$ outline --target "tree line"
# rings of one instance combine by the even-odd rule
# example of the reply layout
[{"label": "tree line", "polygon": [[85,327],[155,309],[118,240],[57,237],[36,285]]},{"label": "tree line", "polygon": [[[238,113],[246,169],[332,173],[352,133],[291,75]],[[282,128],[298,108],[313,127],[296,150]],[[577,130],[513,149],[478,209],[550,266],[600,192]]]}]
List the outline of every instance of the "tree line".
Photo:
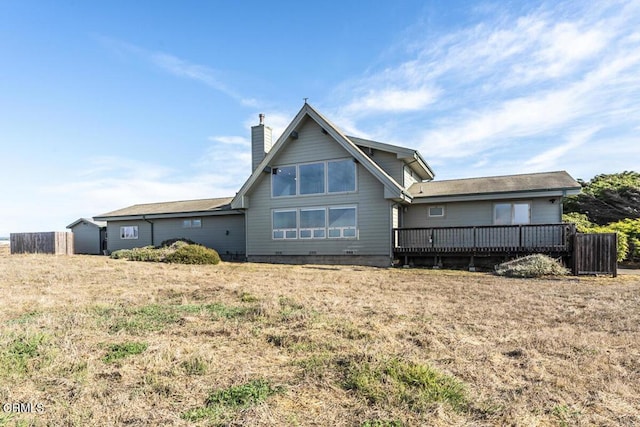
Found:
[{"label": "tree line", "polygon": [[598,175],[589,181],[577,180],[582,186],[582,191],[579,195],[567,197],[564,203],[563,221],[575,223],[579,232],[592,233],[616,232],[618,236],[618,260],[636,261],[640,259],[640,174],[631,170],[619,173]]}]

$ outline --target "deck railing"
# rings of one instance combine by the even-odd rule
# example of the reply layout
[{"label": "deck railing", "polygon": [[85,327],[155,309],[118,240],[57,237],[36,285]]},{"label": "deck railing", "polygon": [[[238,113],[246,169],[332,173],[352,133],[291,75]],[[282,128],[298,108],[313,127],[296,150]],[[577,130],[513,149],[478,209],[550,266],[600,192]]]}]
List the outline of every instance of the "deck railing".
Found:
[{"label": "deck railing", "polygon": [[454,253],[473,254],[506,252],[511,253],[539,252],[544,253],[565,253],[570,251],[571,236],[575,234],[575,224],[539,224],[492,226],[447,227],[415,228],[393,228],[392,235],[394,252],[398,254],[439,254]]}]

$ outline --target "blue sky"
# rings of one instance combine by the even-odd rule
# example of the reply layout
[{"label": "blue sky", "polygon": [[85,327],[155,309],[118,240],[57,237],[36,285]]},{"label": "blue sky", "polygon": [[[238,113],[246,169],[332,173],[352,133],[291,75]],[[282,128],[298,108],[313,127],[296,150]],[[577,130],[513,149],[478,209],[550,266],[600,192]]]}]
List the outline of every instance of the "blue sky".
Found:
[{"label": "blue sky", "polygon": [[597,174],[640,169],[640,1],[619,1],[375,1],[274,2],[262,1],[106,1],[0,1],[0,148],[1,180],[0,237],[12,232],[61,230],[79,217],[89,217],[137,203],[234,195],[250,173],[249,130],[262,112],[276,133],[283,130],[308,96],[309,102],[348,134],[419,149],[440,179],[560,170],[586,180]]}]

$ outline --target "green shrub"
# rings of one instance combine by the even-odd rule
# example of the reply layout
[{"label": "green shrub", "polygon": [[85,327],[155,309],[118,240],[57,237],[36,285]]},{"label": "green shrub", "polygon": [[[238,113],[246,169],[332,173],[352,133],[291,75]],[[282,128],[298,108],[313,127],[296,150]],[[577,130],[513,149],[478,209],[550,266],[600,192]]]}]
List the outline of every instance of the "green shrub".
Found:
[{"label": "green shrub", "polygon": [[[184,241],[186,239],[172,239],[163,242],[161,247],[147,246],[140,248],[126,249],[115,251],[111,254],[111,258],[116,259],[126,259],[130,261],[163,262],[189,264],[217,264],[221,261],[219,255],[215,250],[196,244],[191,244]],[[163,244],[169,243],[168,247]]]},{"label": "green shrub", "polygon": [[617,260],[622,261],[640,257],[640,219],[625,219],[605,225],[598,225],[590,222],[585,214],[575,213],[563,214],[563,221],[576,224],[577,231],[581,233],[617,233]]},{"label": "green shrub", "polygon": [[125,259],[129,260],[131,256],[131,250],[129,249],[120,249],[122,250],[117,250],[112,252],[110,256],[113,259]]},{"label": "green shrub", "polygon": [[167,254],[167,249],[157,249],[152,246],[146,246],[141,248],[126,249],[115,251],[111,254],[111,258],[116,259],[126,259],[132,261],[163,262]]},{"label": "green shrub", "polygon": [[215,250],[199,245],[188,244],[190,245],[181,246],[177,249],[168,255],[165,260],[170,263],[193,264],[217,264],[221,261],[219,255]]},{"label": "green shrub", "polygon": [[171,238],[173,239],[169,239],[162,241],[159,247],[168,247],[175,246],[176,243],[193,244],[197,244],[197,243],[187,238]]},{"label": "green shrub", "polygon": [[502,263],[495,268],[496,274],[503,276],[527,278],[547,276],[567,275],[570,272],[556,260],[548,256],[541,254],[534,254]]}]

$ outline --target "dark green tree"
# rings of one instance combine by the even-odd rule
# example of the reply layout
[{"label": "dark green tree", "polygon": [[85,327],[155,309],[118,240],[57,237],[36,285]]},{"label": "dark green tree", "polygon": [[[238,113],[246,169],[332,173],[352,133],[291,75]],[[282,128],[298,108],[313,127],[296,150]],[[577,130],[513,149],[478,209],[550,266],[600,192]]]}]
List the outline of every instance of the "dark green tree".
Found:
[{"label": "dark green tree", "polygon": [[567,198],[564,205],[564,213],[578,213],[586,215],[593,224],[604,225],[629,218],[634,219],[640,218],[640,173],[629,171],[620,173],[598,175],[588,182],[581,182],[583,189],[581,194]]}]

